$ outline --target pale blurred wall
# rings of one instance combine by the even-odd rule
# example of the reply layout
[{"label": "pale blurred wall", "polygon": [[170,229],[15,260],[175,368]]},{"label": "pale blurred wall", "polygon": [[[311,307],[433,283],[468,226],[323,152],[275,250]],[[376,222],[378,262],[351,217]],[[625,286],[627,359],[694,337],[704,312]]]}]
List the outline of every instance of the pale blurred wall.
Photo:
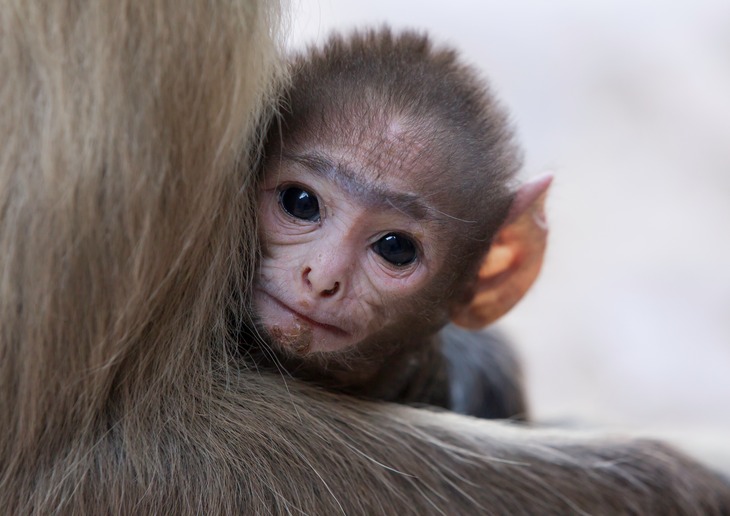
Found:
[{"label": "pale blurred wall", "polygon": [[532,405],[538,419],[638,428],[683,440],[689,437],[715,459],[730,464],[730,1],[662,1],[474,1],[304,0],[294,5],[292,48],[323,39],[331,30],[377,24],[428,29],[437,39],[451,43],[487,74],[512,113],[526,150],[526,177],[551,168],[557,175],[548,209],[553,231],[543,275],[532,293],[501,323],[515,337],[526,363]]}]

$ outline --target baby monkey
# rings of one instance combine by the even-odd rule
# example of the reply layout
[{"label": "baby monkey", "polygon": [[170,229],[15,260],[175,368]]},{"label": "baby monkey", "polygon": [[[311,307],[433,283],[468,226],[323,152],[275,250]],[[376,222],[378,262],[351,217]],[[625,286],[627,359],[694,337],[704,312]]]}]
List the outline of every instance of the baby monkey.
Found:
[{"label": "baby monkey", "polygon": [[469,331],[487,325],[509,310],[532,284],[540,268],[547,233],[541,209],[550,177],[514,186],[522,160],[506,116],[481,78],[469,67],[459,61],[455,51],[434,47],[426,36],[410,32],[396,34],[384,29],[333,38],[320,50],[312,50],[292,62],[292,82],[285,93],[282,119],[269,129],[258,196],[258,214],[263,254],[254,294],[257,328],[270,344],[259,349],[260,359],[285,368],[291,375],[354,394],[403,403],[422,403],[482,417],[525,417],[526,409],[518,364],[509,346],[496,334]]}]

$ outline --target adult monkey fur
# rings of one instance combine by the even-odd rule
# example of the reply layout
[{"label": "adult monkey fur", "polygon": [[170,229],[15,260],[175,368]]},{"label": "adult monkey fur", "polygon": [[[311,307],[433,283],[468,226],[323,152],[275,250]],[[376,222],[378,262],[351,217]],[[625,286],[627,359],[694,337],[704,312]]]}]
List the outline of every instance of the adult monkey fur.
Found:
[{"label": "adult monkey fur", "polygon": [[235,292],[249,292],[255,249],[249,159],[258,144],[252,129],[270,101],[276,70],[274,9],[264,2],[210,2],[169,0],[22,1],[2,0],[0,7],[0,243],[0,418],[0,505],[5,513],[245,513],[373,514],[378,513],[592,513],[720,514],[729,510],[730,487],[714,473],[667,446],[649,441],[593,439],[521,429],[449,414],[436,414],[396,405],[352,400],[251,370],[228,354],[230,311],[247,309]]},{"label": "adult monkey fur", "polygon": [[[521,159],[509,122],[484,79],[461,61],[454,50],[434,47],[424,34],[382,30],[333,37],[320,48],[312,49],[292,60],[292,81],[284,93],[282,118],[268,134],[259,190],[258,214],[264,253],[254,291],[254,305],[274,353],[260,345],[261,362],[284,367],[294,375],[341,390],[382,400],[435,405],[475,415],[507,418],[526,415],[518,363],[508,345],[495,336],[455,328],[439,331],[450,321],[481,328],[516,302],[535,279],[543,256],[546,227],[539,213],[550,176],[515,186]],[[489,315],[473,308],[473,298],[479,303],[488,296]]]}]

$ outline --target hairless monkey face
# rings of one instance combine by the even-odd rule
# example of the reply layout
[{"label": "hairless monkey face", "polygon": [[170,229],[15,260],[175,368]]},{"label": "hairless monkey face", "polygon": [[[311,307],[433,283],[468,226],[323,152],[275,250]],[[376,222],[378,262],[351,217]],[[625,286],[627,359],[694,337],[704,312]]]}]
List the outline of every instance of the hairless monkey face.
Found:
[{"label": "hairless monkey face", "polygon": [[445,244],[441,242],[443,219],[414,184],[414,170],[393,170],[393,162],[386,165],[373,160],[358,159],[352,148],[306,145],[270,158],[259,193],[258,206],[263,248],[263,258],[255,290],[254,302],[260,323],[279,345],[301,355],[313,352],[343,351],[356,345],[376,332],[397,324],[404,312],[413,310],[412,298],[432,280],[445,258]]}]

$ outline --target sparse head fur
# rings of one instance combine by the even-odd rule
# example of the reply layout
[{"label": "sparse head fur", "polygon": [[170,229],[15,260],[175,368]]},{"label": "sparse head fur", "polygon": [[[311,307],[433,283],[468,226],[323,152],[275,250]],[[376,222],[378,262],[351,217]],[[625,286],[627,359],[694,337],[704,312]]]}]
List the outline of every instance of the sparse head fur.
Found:
[{"label": "sparse head fur", "polygon": [[467,277],[475,277],[475,271],[497,230],[505,220],[513,197],[514,179],[521,165],[521,155],[506,113],[499,104],[482,76],[462,62],[455,50],[434,45],[425,34],[414,32],[395,33],[387,28],[332,36],[321,48],[312,48],[292,59],[292,86],[286,91],[281,123],[273,127],[269,142],[270,153],[279,151],[279,143],[290,149],[316,141],[349,147],[366,168],[370,161],[379,161],[380,168],[394,174],[418,169],[420,176],[408,178],[439,210],[453,237],[452,243],[460,265],[455,268],[452,262],[440,274],[442,287],[450,275],[450,290],[459,298]]}]

